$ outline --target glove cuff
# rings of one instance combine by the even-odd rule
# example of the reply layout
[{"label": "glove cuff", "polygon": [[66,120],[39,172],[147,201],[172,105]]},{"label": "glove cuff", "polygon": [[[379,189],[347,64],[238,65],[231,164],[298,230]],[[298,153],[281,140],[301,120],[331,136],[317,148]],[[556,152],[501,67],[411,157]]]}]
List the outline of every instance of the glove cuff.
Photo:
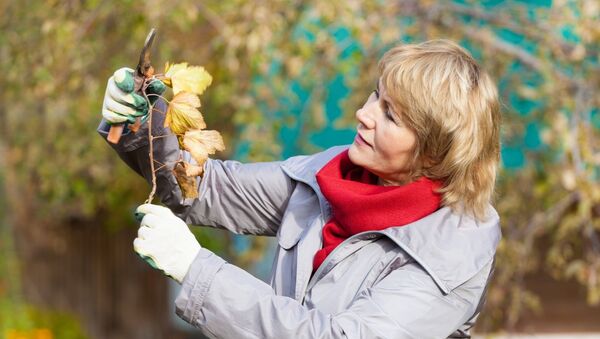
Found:
[{"label": "glove cuff", "polygon": [[181,255],[178,261],[175,265],[173,274],[170,276],[180,284],[181,284],[186,275],[199,252],[201,247],[197,242],[188,245],[189,248],[181,249]]}]

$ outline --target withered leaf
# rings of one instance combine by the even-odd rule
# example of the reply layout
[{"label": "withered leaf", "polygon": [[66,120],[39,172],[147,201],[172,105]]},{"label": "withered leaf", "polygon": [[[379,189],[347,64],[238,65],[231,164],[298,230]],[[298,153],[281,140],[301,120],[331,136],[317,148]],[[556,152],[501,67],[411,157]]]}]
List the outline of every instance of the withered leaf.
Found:
[{"label": "withered leaf", "polygon": [[207,160],[209,154],[213,154],[217,151],[221,151],[225,149],[222,137],[218,131],[212,130],[189,130],[184,134],[183,143],[185,149],[190,152],[192,156],[200,166]]},{"label": "withered leaf", "polygon": [[200,166],[184,162],[184,166],[186,173],[186,174],[188,177],[192,177],[201,176],[203,173],[203,166]]},{"label": "withered leaf", "polygon": [[180,92],[172,99],[168,107],[165,119],[164,126],[169,127],[174,134],[183,135],[188,129],[201,129],[206,128],[206,125],[203,116],[197,108],[201,106],[200,99],[194,94],[186,92]]},{"label": "withered leaf", "polygon": [[183,197],[187,199],[188,198],[198,198],[198,189],[197,182],[195,177],[191,177],[186,175],[186,171],[184,163],[181,161],[177,162],[173,169],[173,173],[182,192]]},{"label": "withered leaf", "polygon": [[165,83],[173,88],[173,92],[175,95],[181,92],[190,92],[198,95],[202,94],[212,81],[212,77],[202,66],[190,66],[186,63],[171,64],[167,63],[165,67],[165,77],[168,79]]}]

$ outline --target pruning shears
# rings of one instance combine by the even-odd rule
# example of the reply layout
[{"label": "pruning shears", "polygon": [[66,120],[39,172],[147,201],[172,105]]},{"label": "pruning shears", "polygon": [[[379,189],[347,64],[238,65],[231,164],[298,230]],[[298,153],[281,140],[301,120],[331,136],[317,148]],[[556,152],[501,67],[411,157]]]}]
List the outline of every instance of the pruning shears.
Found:
[{"label": "pruning shears", "polygon": [[[150,58],[152,45],[156,34],[155,28],[152,28],[147,36],[143,47],[141,51],[137,67],[136,68],[134,78],[134,88],[135,92],[143,96],[144,83],[146,79],[154,74],[154,68],[152,67]],[[116,144],[118,143],[123,132],[124,124],[111,125],[107,139],[110,143]],[[135,134],[141,125],[140,118],[138,117],[135,122],[128,127]]]},{"label": "pruning shears", "polygon": [[[153,27],[148,34],[145,41],[144,45],[141,51],[137,67],[136,68],[136,91],[141,91],[145,78],[152,76],[154,74],[154,70],[151,64],[150,57],[151,53],[151,49],[155,36],[155,30]],[[139,85],[137,84],[139,80]]]}]

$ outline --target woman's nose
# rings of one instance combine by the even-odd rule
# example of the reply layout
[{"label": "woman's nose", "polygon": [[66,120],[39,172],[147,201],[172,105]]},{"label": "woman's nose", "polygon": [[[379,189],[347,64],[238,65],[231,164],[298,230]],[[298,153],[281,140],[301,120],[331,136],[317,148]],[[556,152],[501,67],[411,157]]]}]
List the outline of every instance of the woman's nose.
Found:
[{"label": "woman's nose", "polygon": [[369,112],[369,105],[366,105],[361,108],[357,110],[355,115],[358,121],[368,129],[370,129],[374,128],[375,122],[375,120],[374,120]]}]

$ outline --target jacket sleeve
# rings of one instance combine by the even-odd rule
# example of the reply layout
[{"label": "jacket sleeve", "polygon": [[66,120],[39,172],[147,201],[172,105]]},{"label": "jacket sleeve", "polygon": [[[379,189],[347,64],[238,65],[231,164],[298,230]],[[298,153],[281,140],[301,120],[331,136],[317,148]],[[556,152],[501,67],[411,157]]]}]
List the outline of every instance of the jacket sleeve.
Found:
[{"label": "jacket sleeve", "polygon": [[489,265],[475,276],[447,295],[442,293],[428,274],[416,263],[406,265],[393,271],[373,287],[364,291],[343,311],[336,314],[329,314],[316,309],[309,309],[294,299],[275,295],[271,287],[242,270],[227,263],[206,249],[202,249],[185,277],[181,291],[176,300],[176,311],[179,316],[200,329],[206,336],[218,338],[409,338],[446,338],[472,316],[478,304],[487,280]]},{"label": "jacket sleeve", "polygon": [[[167,109],[163,101],[157,101],[153,114],[152,135],[161,137],[154,140],[153,145],[157,181],[157,197],[178,216],[189,224],[202,225],[224,228],[240,234],[275,235],[279,226],[284,211],[295,184],[282,170],[279,162],[272,162],[245,164],[235,161],[225,161],[209,159],[204,166],[204,173],[199,183],[199,199],[184,199],[172,171],[174,164],[181,158],[186,161],[194,163],[189,153],[180,151],[176,136],[171,133],[169,129],[163,127],[164,114],[158,112]],[[151,184],[148,135],[148,123],[141,126],[137,133],[125,132],[118,144],[114,145],[109,143],[127,165]],[[106,139],[110,126],[103,120],[98,128],[98,133]]]}]

